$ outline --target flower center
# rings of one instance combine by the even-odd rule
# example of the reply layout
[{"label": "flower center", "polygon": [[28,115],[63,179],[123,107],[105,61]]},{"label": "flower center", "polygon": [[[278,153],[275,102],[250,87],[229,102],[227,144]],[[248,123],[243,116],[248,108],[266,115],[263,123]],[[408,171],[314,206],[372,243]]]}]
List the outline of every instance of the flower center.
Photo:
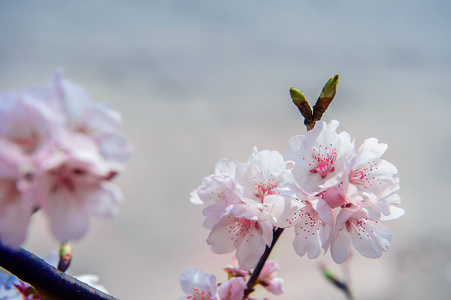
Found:
[{"label": "flower center", "polygon": [[255,184],[255,189],[256,193],[255,194],[257,198],[261,200],[262,203],[264,199],[267,195],[272,195],[275,193],[271,191],[278,186],[276,185],[278,184],[264,183],[256,184],[258,183]]},{"label": "flower center", "polygon": [[193,292],[195,293],[187,297],[187,299],[194,300],[209,300],[211,299],[209,294],[204,291],[198,290],[200,289],[193,288]]},{"label": "flower center", "polygon": [[53,184],[50,189],[51,192],[54,193],[58,191],[59,189],[64,188],[74,193],[76,187],[75,180],[77,176],[82,176],[86,174],[86,171],[76,168],[70,169],[64,165],[49,172],[53,178]]},{"label": "flower center", "polygon": [[332,148],[332,144],[330,144],[330,147],[324,147],[324,151],[321,144],[318,149],[313,149],[312,153],[313,159],[313,167],[310,171],[310,173],[319,173],[323,179],[330,173],[335,171],[334,163],[336,159],[337,155],[336,148]]},{"label": "flower center", "polygon": [[354,170],[351,170],[349,177],[349,181],[353,184],[361,187],[365,189],[372,186],[377,183],[381,184],[380,182],[380,178],[372,175],[375,170],[378,170],[378,165],[377,161],[369,161],[366,163],[358,167]]}]

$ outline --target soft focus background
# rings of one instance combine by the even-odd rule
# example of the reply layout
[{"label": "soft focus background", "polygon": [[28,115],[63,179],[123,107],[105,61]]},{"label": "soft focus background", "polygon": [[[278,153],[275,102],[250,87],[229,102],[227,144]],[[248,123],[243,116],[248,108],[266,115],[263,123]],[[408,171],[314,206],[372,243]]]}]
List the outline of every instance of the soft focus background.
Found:
[{"label": "soft focus background", "polygon": [[[93,219],[88,236],[74,243],[74,259],[70,274],[96,273],[112,295],[120,299],[174,299],[183,295],[177,278],[187,267],[194,266],[216,275],[220,282],[227,278],[221,269],[231,262],[232,255],[218,255],[211,252],[205,240],[209,232],[202,228],[202,208],[189,203],[189,192],[200,184],[203,177],[212,173],[216,162],[225,157],[245,161],[254,147],[283,151],[290,136],[306,133],[299,114],[287,92],[292,85],[303,91],[311,103],[315,101],[324,83],[335,74],[340,74],[338,94],[323,119],[341,121],[340,131],[346,131],[356,138],[357,147],[365,138],[376,137],[390,146],[384,158],[397,166],[400,170],[402,206],[407,212],[403,219],[387,222],[393,234],[391,249],[378,260],[367,259],[356,254],[347,266],[335,265],[327,254],[315,260],[297,257],[291,245],[292,231],[285,232],[271,258],[277,260],[281,268],[278,274],[285,279],[286,294],[271,299],[344,299],[343,295],[322,278],[318,265],[323,262],[343,278],[348,274],[356,299],[449,299],[451,292],[451,225],[450,172],[451,128],[449,124],[451,71],[451,1],[392,0],[366,1],[357,0],[225,1],[170,0],[158,1],[79,0],[75,1],[5,1],[0,1],[0,89],[17,89],[46,83],[57,66],[64,67],[66,77],[83,85],[95,101],[103,102],[121,112],[124,120],[123,133],[134,147],[134,152],[126,170],[116,181],[126,195],[119,216],[113,220]],[[24,248],[43,256],[58,249],[58,244],[49,233],[47,221],[37,213]]]}]

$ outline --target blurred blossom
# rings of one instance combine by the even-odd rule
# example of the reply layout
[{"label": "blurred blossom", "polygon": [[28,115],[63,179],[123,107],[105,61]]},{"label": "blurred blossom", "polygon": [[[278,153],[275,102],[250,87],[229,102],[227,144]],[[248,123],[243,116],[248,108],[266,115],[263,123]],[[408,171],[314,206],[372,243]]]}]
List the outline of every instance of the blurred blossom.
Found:
[{"label": "blurred blossom", "polygon": [[284,293],[284,289],[283,287],[284,281],[282,278],[276,277],[276,272],[279,268],[278,264],[276,262],[272,261],[267,261],[263,267],[260,273],[258,278],[258,282],[266,288],[269,292],[274,294],[277,295]]},{"label": "blurred blossom", "polygon": [[20,292],[14,285],[19,283],[18,282],[17,277],[14,276],[10,274],[4,270],[0,268],[0,299],[22,300],[23,300],[23,296]]},{"label": "blurred blossom", "polygon": [[5,300],[38,300],[43,299],[31,286],[24,282],[20,280],[15,276],[0,268],[0,299]]},{"label": "blurred blossom", "polygon": [[184,273],[180,275],[180,282],[183,290],[187,296],[179,297],[178,300],[218,300],[217,293],[216,278],[213,274],[206,273],[196,268],[187,268]]},{"label": "blurred blossom", "polygon": [[130,146],[118,132],[121,125],[120,114],[102,104],[94,103],[82,87],[63,78],[61,73],[58,69],[49,84],[16,92],[5,92],[0,94],[0,237],[2,243],[13,248],[21,245],[25,239],[30,217],[36,210],[43,209],[49,218],[52,231],[56,238],[61,241],[81,238],[87,232],[90,215],[109,217],[116,213],[121,193],[110,181],[123,169],[130,152]]},{"label": "blurred blossom", "polygon": [[61,70],[57,70],[49,83],[48,87],[55,96],[50,98],[57,110],[66,117],[65,127],[70,131],[82,134],[88,136],[94,140],[98,147],[98,150],[105,160],[120,170],[124,163],[128,158],[130,154],[130,146],[118,132],[122,124],[121,115],[116,111],[109,108],[105,104],[92,102],[89,96],[83,87],[64,78],[63,78]]},{"label": "blurred blossom", "polygon": [[242,269],[235,265],[235,262],[234,265],[230,265],[223,270],[227,272],[229,278],[236,277],[244,277],[244,278],[250,275],[250,273],[251,272],[242,270]]},{"label": "blurred blossom", "polygon": [[35,202],[30,193],[31,175],[34,170],[31,160],[16,144],[11,143],[0,137],[0,237],[2,244],[15,248],[22,244],[25,240],[29,222],[33,211],[38,204]]},{"label": "blurred blossom", "polygon": [[240,277],[236,277],[238,278],[231,278],[230,280],[223,283],[219,286],[218,290],[218,294],[220,298],[220,300],[242,300],[244,296],[244,291],[245,291],[247,287],[245,283],[244,278]]}]

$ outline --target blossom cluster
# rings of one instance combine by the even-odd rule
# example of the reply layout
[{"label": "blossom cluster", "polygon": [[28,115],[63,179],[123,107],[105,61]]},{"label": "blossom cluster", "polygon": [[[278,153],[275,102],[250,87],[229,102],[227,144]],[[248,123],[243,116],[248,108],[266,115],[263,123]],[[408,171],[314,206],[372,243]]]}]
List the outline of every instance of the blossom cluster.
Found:
[{"label": "blossom cluster", "polygon": [[246,163],[225,159],[218,162],[214,174],[204,178],[202,185],[191,193],[191,203],[207,205],[202,214],[206,217],[203,226],[211,230],[207,240],[213,252],[220,254],[236,251],[236,256],[240,267],[245,270],[254,268],[267,247],[271,246],[274,229],[294,227],[295,235],[293,245],[297,255],[315,258],[323,251],[330,249],[333,260],[338,263],[344,262],[350,254],[351,243],[361,255],[372,258],[380,257],[389,247],[391,240],[391,232],[380,222],[400,218],[405,212],[396,205],[400,204],[398,171],[395,166],[381,158],[387,148],[386,144],[380,143],[374,138],[366,139],[356,151],[352,137],[346,132],[337,133],[339,122],[334,120],[329,123],[318,121],[315,127],[304,136],[294,136],[289,140],[284,157],[276,151],[254,151]]},{"label": "blossom cluster", "polygon": [[[177,299],[180,300],[196,299],[201,300],[243,300],[247,288],[246,281],[251,273],[243,270],[235,266],[230,266],[224,269],[227,273],[229,279],[223,283],[217,284],[215,275],[204,272],[196,268],[187,268],[184,273],[180,276],[180,281],[183,290],[187,295]],[[281,295],[284,291],[283,286],[284,280],[276,276],[275,272],[280,268],[274,261],[267,261],[263,267],[256,282],[261,285],[269,292],[276,295]]]},{"label": "blossom cluster", "polygon": [[123,169],[130,152],[130,146],[118,132],[122,121],[119,113],[99,103],[92,102],[86,91],[79,85],[64,78],[58,69],[48,84],[15,92],[0,92],[0,240],[2,244],[14,248],[19,246],[24,242],[32,214],[39,210],[43,210],[48,217],[52,233],[58,240],[63,241],[81,238],[87,231],[90,215],[113,216],[116,212],[118,203],[121,199],[121,192],[110,181]]}]

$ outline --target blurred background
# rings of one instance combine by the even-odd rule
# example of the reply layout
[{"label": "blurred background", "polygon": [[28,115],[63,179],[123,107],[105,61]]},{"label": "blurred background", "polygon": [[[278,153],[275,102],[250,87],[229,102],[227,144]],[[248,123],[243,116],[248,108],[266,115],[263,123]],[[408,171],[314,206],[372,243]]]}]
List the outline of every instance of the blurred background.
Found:
[{"label": "blurred background", "polygon": [[[70,274],[97,274],[112,295],[120,299],[174,299],[183,295],[178,278],[185,268],[194,266],[217,276],[219,283],[227,278],[222,269],[232,261],[232,255],[213,254],[205,241],[209,231],[202,228],[202,208],[189,203],[189,193],[200,184],[203,177],[213,173],[215,163],[223,157],[246,161],[254,146],[283,152],[290,136],[306,133],[301,118],[287,92],[292,85],[300,89],[313,104],[326,81],[335,74],[340,74],[338,93],[322,120],[340,120],[339,130],[349,132],[356,140],[357,147],[365,138],[374,137],[390,145],[384,158],[397,166],[400,172],[402,205],[407,214],[399,220],[386,222],[393,235],[390,251],[377,260],[362,257],[357,253],[346,266],[335,265],[327,254],[315,260],[296,256],[291,244],[292,230],[284,232],[271,258],[280,264],[279,276],[285,279],[286,294],[271,299],[344,299],[343,295],[324,279],[318,268],[323,262],[342,278],[348,277],[356,299],[449,299],[451,292],[451,200],[449,194],[451,137],[449,88],[451,84],[451,1],[394,0],[362,1],[355,0],[219,1],[177,0],[155,1],[82,0],[72,1],[24,1],[2,0],[0,4],[0,90],[16,89],[47,83],[55,67],[63,67],[67,78],[84,85],[94,101],[103,102],[122,113],[124,123],[122,132],[133,146],[134,152],[126,170],[116,181],[125,195],[118,217],[110,220],[93,219],[88,233],[82,240],[74,242],[74,258]],[[59,247],[42,215],[36,214],[24,247],[42,257]],[[266,294],[260,292],[255,295],[260,299]]]}]

